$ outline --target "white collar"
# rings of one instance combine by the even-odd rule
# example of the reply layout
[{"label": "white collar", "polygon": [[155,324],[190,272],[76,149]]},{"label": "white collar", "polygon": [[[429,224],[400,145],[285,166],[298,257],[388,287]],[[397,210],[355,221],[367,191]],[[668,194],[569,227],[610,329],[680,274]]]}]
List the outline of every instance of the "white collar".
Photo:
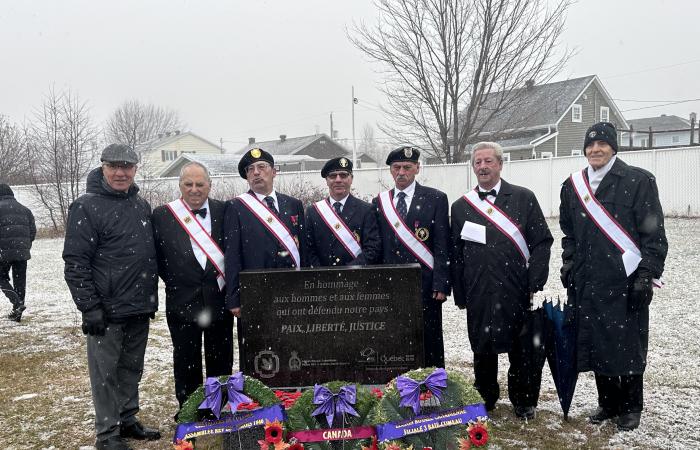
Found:
[{"label": "white collar", "polygon": [[395,187],[394,190],[394,197],[396,197],[397,196],[399,192],[401,192],[405,193],[407,197],[411,198],[414,194],[416,185],[416,181],[414,180],[408,187],[403,190],[399,190],[399,189]]},{"label": "white collar", "polygon": [[253,192],[257,199],[264,203],[264,197],[272,197],[275,203],[275,205],[278,205],[278,202],[275,190],[273,189],[271,193],[267,195],[263,194],[259,194],[255,192]]},{"label": "white collar", "polygon": [[[495,186],[492,189],[496,191],[496,193],[497,195],[500,191],[502,183],[502,181],[500,178],[499,180]],[[478,190],[481,192],[489,192],[485,189],[483,189],[479,184],[478,186]]]},{"label": "white collar", "polygon": [[[195,208],[197,209],[201,209],[206,208],[208,212],[210,212],[208,198],[207,198],[200,208]],[[194,208],[191,208],[183,199],[183,201],[189,210],[191,210]]]},{"label": "white collar", "polygon": [[331,205],[331,206],[336,202],[340,202],[342,206],[343,207],[344,207],[346,202],[350,195],[351,194],[347,194],[343,199],[339,200],[335,200],[331,197],[329,196],[328,200]]}]

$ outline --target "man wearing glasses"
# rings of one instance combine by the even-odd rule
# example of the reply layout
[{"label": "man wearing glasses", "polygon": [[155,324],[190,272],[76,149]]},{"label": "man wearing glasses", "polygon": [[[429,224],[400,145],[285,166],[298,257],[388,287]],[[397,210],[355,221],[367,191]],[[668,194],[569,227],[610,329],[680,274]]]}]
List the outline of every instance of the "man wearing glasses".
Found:
[{"label": "man wearing glasses", "polygon": [[250,190],[227,202],[224,219],[224,228],[226,295],[226,306],[237,319],[237,326],[239,349],[239,363],[242,371],[245,360],[243,352],[243,328],[241,323],[244,313],[241,308],[239,281],[239,271],[274,268],[298,269],[306,264],[306,253],[303,204],[300,200],[275,191],[273,182],[276,175],[273,156],[260,148],[253,148],[245,153],[238,165],[239,174],[248,182]]},{"label": "man wearing glasses", "polygon": [[358,199],[351,194],[353,162],[344,157],[330,159],[321,170],[321,176],[325,179],[329,189],[329,197],[309,206],[306,211],[307,241],[309,253],[309,265],[313,267],[374,264],[381,254],[381,244],[375,212],[370,204]]},{"label": "man wearing glasses", "polygon": [[159,431],[144,427],[136,418],[139,408],[138,389],[142,374],[149,327],[149,317],[153,318],[158,306],[156,254],[151,223],[151,209],[147,201],[138,195],[139,189],[134,182],[138,159],[133,149],[123,144],[111,144],[103,150],[101,157],[102,166],[91,171],[87,179],[87,193],[81,196],[70,205],[63,255],[65,263],[65,278],[77,307],[82,314],[82,330],[87,336],[87,359],[95,411],[96,449],[130,449],[124,438],[155,441],[161,437]]}]

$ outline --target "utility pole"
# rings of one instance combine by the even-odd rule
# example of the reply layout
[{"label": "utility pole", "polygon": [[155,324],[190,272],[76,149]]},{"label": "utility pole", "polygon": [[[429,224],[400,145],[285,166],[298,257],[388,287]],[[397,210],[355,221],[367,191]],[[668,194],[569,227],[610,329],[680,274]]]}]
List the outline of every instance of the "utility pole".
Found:
[{"label": "utility pole", "polygon": [[223,138],[220,138],[220,153],[222,154],[224,153],[223,144]]},{"label": "utility pole", "polygon": [[331,111],[330,116],[330,136],[331,140],[334,140],[334,136],[333,121],[333,114]]},{"label": "utility pole", "polygon": [[357,153],[356,149],[355,128],[355,105],[358,101],[354,94],[354,86],[352,86],[352,131],[353,153],[353,167],[357,167]]}]

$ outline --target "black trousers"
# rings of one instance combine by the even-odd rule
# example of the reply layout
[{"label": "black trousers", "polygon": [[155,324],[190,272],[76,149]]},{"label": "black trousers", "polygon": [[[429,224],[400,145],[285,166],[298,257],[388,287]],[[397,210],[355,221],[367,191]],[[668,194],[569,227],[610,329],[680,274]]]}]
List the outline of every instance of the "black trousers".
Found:
[{"label": "black trousers", "polygon": [[[537,349],[529,348],[533,345],[528,345],[527,339],[517,339],[508,355],[510,366],[508,372],[508,388],[509,398],[513,406],[537,406],[541,383],[542,370],[544,363],[544,352]],[[484,400],[487,409],[492,409],[500,395],[500,388],[498,382],[498,354],[484,354],[474,353],[474,361],[475,387]]]},{"label": "black trousers", "polygon": [[445,367],[444,356],[444,345],[442,325],[442,306],[443,302],[438,301],[432,298],[423,298],[424,343],[425,367]]},{"label": "black trousers", "polygon": [[616,376],[606,376],[595,373],[595,377],[598,394],[598,400],[599,406],[607,410],[620,414],[642,412],[643,408],[643,374],[636,375]]},{"label": "black trousers", "polygon": [[202,366],[202,337],[204,341],[204,355],[207,377],[214,377],[232,374],[233,350],[233,321],[228,311],[222,320],[214,321],[204,328],[200,327],[196,322],[181,321],[169,315],[167,319],[173,345],[173,361],[176,397],[181,407],[188,397],[203,383]]},{"label": "black trousers", "polygon": [[[0,288],[12,304],[15,310],[19,309],[24,310],[24,304],[26,289],[26,278],[27,260],[23,261],[17,261],[4,263],[0,263]],[[12,283],[11,285],[9,271],[12,270]]]}]

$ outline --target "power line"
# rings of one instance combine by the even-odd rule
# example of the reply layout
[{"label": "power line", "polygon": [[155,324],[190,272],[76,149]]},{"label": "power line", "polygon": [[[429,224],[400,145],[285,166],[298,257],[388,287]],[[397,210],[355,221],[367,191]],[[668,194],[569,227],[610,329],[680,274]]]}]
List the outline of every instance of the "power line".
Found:
[{"label": "power line", "polygon": [[614,99],[616,98],[612,99],[615,101],[626,102],[647,103],[665,103],[669,102],[669,103],[681,101],[693,101],[691,100],[647,100],[625,99]]},{"label": "power line", "polygon": [[634,111],[648,109],[661,107],[678,104],[692,102],[696,101],[700,101],[700,99],[690,99],[688,100],[684,100],[672,102],[656,105],[643,107],[624,110],[621,112],[625,112]]},{"label": "power line", "polygon": [[700,59],[696,59],[688,61],[669,65],[661,66],[630,72],[608,76],[600,77],[602,78],[609,79],[638,74],[643,73],[670,68],[691,64],[695,63],[700,62]]}]

